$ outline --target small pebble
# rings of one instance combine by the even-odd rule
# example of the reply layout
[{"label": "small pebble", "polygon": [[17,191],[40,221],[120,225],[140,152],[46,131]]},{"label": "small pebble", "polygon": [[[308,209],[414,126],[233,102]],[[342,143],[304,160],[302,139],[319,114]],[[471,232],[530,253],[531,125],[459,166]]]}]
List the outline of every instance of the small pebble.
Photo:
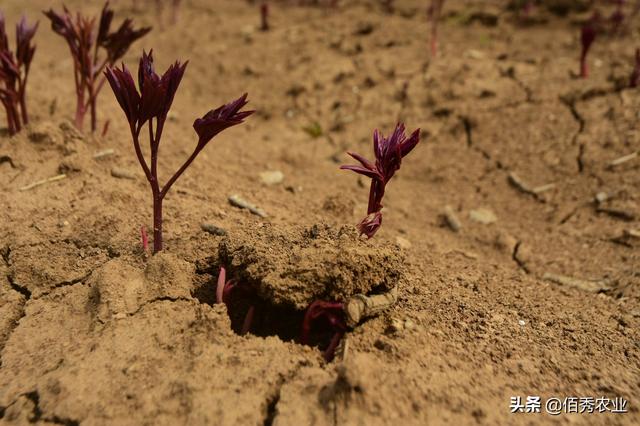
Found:
[{"label": "small pebble", "polygon": [[226,230],[211,223],[203,223],[200,225],[202,230],[209,233],[213,235],[222,236],[226,235]]},{"label": "small pebble", "polygon": [[265,218],[268,216],[266,212],[239,196],[235,194],[230,196],[229,196],[228,200],[231,205],[238,208],[245,209],[249,210],[252,214]]},{"label": "small pebble", "polygon": [[282,183],[284,179],[284,174],[278,170],[273,171],[266,171],[259,174],[261,181],[267,185],[274,185]]},{"label": "small pebble", "polygon": [[518,323],[520,326],[525,326],[525,321],[523,320],[519,320]]},{"label": "small pebble", "polygon": [[252,37],[255,32],[255,29],[253,25],[246,25],[241,28],[241,34],[244,39],[244,40],[248,42],[252,40]]},{"label": "small pebble", "polygon": [[488,209],[481,208],[474,210],[469,211],[469,218],[474,221],[483,224],[491,224],[496,222],[497,218],[494,212]]},{"label": "small pebble", "polygon": [[135,174],[132,172],[128,170],[121,168],[115,167],[111,169],[111,175],[114,177],[124,179],[128,179],[135,180],[136,178]]},{"label": "small pebble", "polygon": [[389,332],[393,333],[397,333],[403,330],[404,329],[404,325],[402,321],[398,319],[394,318],[393,318],[389,327]]},{"label": "small pebble", "polygon": [[515,247],[517,244],[517,239],[504,230],[500,230],[497,234],[494,243],[495,247],[506,254],[512,255]]},{"label": "small pebble", "polygon": [[598,192],[595,197],[595,199],[597,203],[601,203],[605,202],[608,198],[608,194],[605,192]]},{"label": "small pebble", "polygon": [[482,52],[478,50],[472,49],[468,49],[464,54],[465,57],[472,59],[483,59],[485,56],[486,55]]},{"label": "small pebble", "polygon": [[106,157],[108,157],[114,155],[115,151],[115,150],[110,148],[108,149],[102,150],[95,153],[93,156],[94,159],[100,159]]},{"label": "small pebble", "polygon": [[300,186],[294,186],[290,185],[285,187],[286,190],[294,194],[302,192],[303,188]]},{"label": "small pebble", "polygon": [[399,247],[403,249],[407,249],[411,248],[412,245],[410,241],[402,237],[398,236],[396,238],[396,243]]},{"label": "small pebble", "polygon": [[454,232],[458,232],[462,227],[462,225],[460,221],[457,217],[452,207],[447,204],[444,208],[444,216],[447,224]]},{"label": "small pebble", "polygon": [[408,330],[411,330],[415,328],[416,324],[411,320],[410,319],[406,319],[404,322],[404,328]]}]

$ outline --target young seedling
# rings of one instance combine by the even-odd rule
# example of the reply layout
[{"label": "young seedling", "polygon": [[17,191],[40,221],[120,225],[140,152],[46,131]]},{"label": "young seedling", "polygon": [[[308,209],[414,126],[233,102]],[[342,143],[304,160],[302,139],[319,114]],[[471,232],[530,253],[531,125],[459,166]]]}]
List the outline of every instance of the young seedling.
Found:
[{"label": "young seedling", "polygon": [[145,226],[144,225],[140,227],[141,240],[141,244],[144,254],[148,253],[149,246],[148,241],[148,234],[147,234]]},{"label": "young seedling", "polygon": [[263,1],[260,7],[261,19],[261,28],[260,26],[261,31],[268,31],[270,28],[268,21],[269,15],[269,5],[267,1]]},{"label": "young seedling", "polygon": [[633,88],[637,87],[640,82],[640,50],[638,47],[635,52],[635,61],[633,69],[630,78],[629,87]]},{"label": "young seedling", "polygon": [[[191,164],[208,143],[218,134],[228,128],[242,123],[253,111],[240,111],[247,103],[247,94],[232,102],[210,111],[193,123],[193,127],[198,136],[198,141],[192,154],[164,185],[160,185],[157,168],[159,147],[167,116],[177,90],[185,71],[187,63],[181,64],[176,60],[161,77],[154,71],[152,53],[147,54],[143,52],[138,71],[138,89],[133,78],[123,63],[122,69],[107,67],[105,73],[107,79],[128,121],[137,158],[151,187],[153,202],[153,253],[163,250],[162,217],[162,209],[164,197],[175,182]],[[148,124],[148,129],[150,148],[150,166],[146,161],[140,145],[140,134],[145,124]]]},{"label": "young seedling", "polygon": [[382,221],[382,201],[386,186],[395,173],[400,167],[402,158],[406,156],[420,141],[420,129],[415,130],[407,139],[404,124],[398,123],[392,135],[386,139],[378,130],[374,130],[373,139],[374,151],[376,162],[372,163],[359,154],[349,152],[347,153],[362,165],[343,165],[340,169],[351,170],[372,179],[370,189],[367,215],[358,226],[360,233],[365,235],[369,238],[373,237],[381,225]]},{"label": "young seedling", "polygon": [[[224,303],[228,309],[230,308],[232,295],[236,295],[246,299],[254,299],[255,296],[250,288],[245,285],[234,280],[226,280],[226,271],[224,267],[221,267],[218,275],[216,291],[216,303]],[[240,334],[243,335],[250,331],[254,320],[256,309],[256,303],[251,303],[244,318],[242,326],[240,330]]]},{"label": "young seedling", "polygon": [[587,55],[599,31],[600,23],[600,14],[596,11],[593,15],[581,28],[581,43],[580,66],[580,78],[587,78],[589,74],[589,69],[587,61]]},{"label": "young seedling", "polygon": [[10,135],[17,133],[29,121],[26,103],[26,86],[31,62],[35,52],[35,45],[31,44],[39,23],[29,27],[24,16],[16,26],[16,47],[15,54],[10,50],[5,25],[4,15],[0,12],[0,101],[4,107],[6,113],[8,130]]},{"label": "young seedling", "polygon": [[437,55],[438,47],[438,25],[444,3],[445,0],[432,0],[430,6],[428,10],[428,15],[431,26],[430,52],[432,58]]},{"label": "young seedling", "polygon": [[521,11],[524,17],[527,18],[530,16],[533,11],[535,7],[535,3],[534,0],[525,0],[522,6]]},{"label": "young seedling", "polygon": [[626,16],[623,9],[626,2],[625,0],[614,0],[616,7],[612,14],[609,18],[611,25],[611,31],[614,35],[623,33],[625,30],[625,24]]},{"label": "young seedling", "polygon": [[[348,328],[348,324],[351,317],[342,302],[331,302],[316,300],[308,306],[305,312],[299,340],[301,344],[310,345],[318,344],[328,333],[330,336],[329,343],[323,351],[324,359],[329,361],[333,358],[335,350]],[[237,301],[243,301],[249,305],[238,333],[242,336],[252,330],[256,313],[260,308],[261,303],[257,298],[254,290],[244,283],[233,280],[227,280],[225,267],[220,267],[216,288],[216,303],[225,304],[229,313]],[[365,310],[356,308],[356,315],[362,314]],[[351,326],[357,325],[357,320]],[[322,338],[317,339],[318,335]]]},{"label": "young seedling", "polygon": [[329,344],[323,353],[325,360],[330,361],[333,357],[337,346],[347,330],[347,326],[344,309],[344,304],[340,302],[330,302],[318,300],[311,303],[307,309],[304,318],[302,326],[301,344],[311,344],[311,335],[312,327],[316,322],[323,321],[332,334]]},{"label": "young seedling", "polygon": [[97,126],[97,97],[105,82],[103,74],[105,67],[114,65],[128,50],[133,43],[150,31],[150,27],[134,29],[131,19],[126,19],[116,31],[110,31],[114,13],[109,7],[108,0],[104,6],[100,15],[98,27],[96,32],[96,18],[90,18],[78,13],[74,16],[67,8],[63,6],[63,13],[56,13],[51,9],[43,13],[51,20],[52,30],[64,38],[68,45],[73,59],[76,100],[75,126],[82,131],[85,114],[90,110],[91,120],[91,131],[95,133]]}]

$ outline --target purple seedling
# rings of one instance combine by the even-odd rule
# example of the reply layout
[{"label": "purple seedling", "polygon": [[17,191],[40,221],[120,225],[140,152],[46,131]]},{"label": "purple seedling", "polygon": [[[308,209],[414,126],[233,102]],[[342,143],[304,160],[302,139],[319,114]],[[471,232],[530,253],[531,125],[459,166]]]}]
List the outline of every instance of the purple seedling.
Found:
[{"label": "purple seedling", "polygon": [[263,1],[261,5],[260,4],[261,24],[261,28],[260,26],[261,31],[268,31],[270,28],[268,20],[269,20],[269,13],[270,9],[269,4],[267,1]]},{"label": "purple seedling", "polygon": [[436,57],[438,49],[438,25],[445,0],[432,0],[430,5],[428,9],[428,17],[431,24],[430,52],[432,58]]},{"label": "purple seedling", "polygon": [[371,178],[367,215],[358,226],[360,233],[365,235],[369,238],[373,237],[381,225],[382,221],[382,201],[386,186],[395,173],[400,167],[402,158],[406,156],[418,143],[420,139],[420,129],[415,130],[407,139],[404,124],[398,123],[392,135],[387,139],[376,129],[373,135],[374,154],[376,159],[375,164],[369,161],[359,154],[349,152],[347,153],[362,165],[343,165],[341,169],[350,170]]},{"label": "purple seedling", "polygon": [[344,310],[344,304],[340,302],[330,302],[318,300],[311,303],[306,310],[302,326],[301,343],[308,345],[312,344],[311,337],[314,325],[320,322],[324,322],[324,327],[327,327],[332,334],[332,336],[328,345],[322,353],[326,361],[330,361],[334,358],[335,351],[341,339],[347,331],[347,327]]},{"label": "purple seedling", "polygon": [[65,6],[62,13],[57,13],[51,9],[43,13],[51,20],[52,30],[64,38],[68,44],[73,61],[76,98],[76,110],[74,124],[78,129],[82,130],[85,116],[88,110],[91,116],[91,131],[95,132],[97,128],[97,97],[104,84],[103,70],[108,66],[113,66],[128,50],[133,43],[150,31],[150,27],[137,29],[133,28],[131,19],[126,19],[116,31],[110,31],[114,13],[109,7],[108,0],[104,6],[98,21],[99,25],[96,32],[96,18],[86,17],[79,13],[74,15]]},{"label": "purple seedling", "polygon": [[10,50],[5,27],[4,15],[0,11],[0,101],[5,109],[9,134],[12,135],[20,131],[29,121],[26,100],[26,88],[29,70],[35,51],[35,46],[31,43],[37,29],[38,23],[30,27],[26,24],[26,18],[22,18],[16,26],[16,47],[15,54]]},{"label": "purple seedling", "polygon": [[148,236],[146,229],[146,228],[143,224],[140,229],[141,240],[141,244],[144,252],[147,253],[149,249]]},{"label": "purple seedling", "polygon": [[599,31],[600,23],[600,14],[596,11],[593,15],[581,28],[581,43],[580,66],[580,78],[587,78],[589,75],[589,69],[587,61],[587,55]]},{"label": "purple seedling", "polygon": [[524,18],[529,18],[533,11],[535,7],[535,3],[534,0],[525,0],[522,7],[521,11]]},{"label": "purple seedling", "polygon": [[[152,194],[154,231],[153,250],[154,254],[163,249],[162,216],[163,200],[174,183],[192,163],[198,155],[213,138],[225,129],[242,123],[253,111],[240,111],[247,103],[247,93],[230,103],[208,112],[201,118],[194,120],[193,127],[198,136],[197,143],[191,155],[163,186],[160,185],[157,168],[159,147],[165,123],[175,95],[184,74],[187,64],[181,64],[176,60],[161,77],[154,71],[152,53],[147,54],[143,52],[138,71],[138,89],[127,67],[122,63],[122,69],[107,67],[105,74],[118,102],[127,118],[137,158],[150,185]],[[150,147],[150,166],[146,161],[140,145],[140,133],[147,122]]]},{"label": "purple seedling", "polygon": [[[333,357],[337,346],[347,330],[347,323],[343,303],[317,300],[310,304],[305,313],[302,324],[299,342],[306,345],[313,345],[319,343],[311,337],[329,332],[331,336],[329,343],[323,351],[324,358],[329,362]],[[216,303],[225,304],[229,313],[236,302],[242,300],[250,304],[243,319],[239,334],[243,335],[251,331],[257,311],[262,304],[257,298],[254,290],[249,286],[232,279],[228,281],[225,267],[221,266],[218,274],[216,288]]]},{"label": "purple seedling", "polygon": [[637,48],[635,52],[635,61],[633,69],[630,78],[629,87],[633,88],[637,87],[640,82],[640,49]]},{"label": "purple seedling", "polygon": [[[231,297],[236,294],[240,297],[244,298],[253,299],[254,297],[253,293],[250,288],[245,285],[239,284],[234,280],[226,280],[226,270],[224,267],[220,267],[217,281],[216,292],[216,304],[224,303],[229,311],[231,304]],[[240,334],[243,335],[249,332],[251,329],[255,315],[256,306],[253,302],[249,307],[242,324]]]},{"label": "purple seedling", "polygon": [[614,34],[618,34],[623,32],[624,30],[626,16],[623,10],[624,6],[626,2],[625,0],[615,0],[616,8],[610,17],[609,20],[611,24],[612,32]]}]

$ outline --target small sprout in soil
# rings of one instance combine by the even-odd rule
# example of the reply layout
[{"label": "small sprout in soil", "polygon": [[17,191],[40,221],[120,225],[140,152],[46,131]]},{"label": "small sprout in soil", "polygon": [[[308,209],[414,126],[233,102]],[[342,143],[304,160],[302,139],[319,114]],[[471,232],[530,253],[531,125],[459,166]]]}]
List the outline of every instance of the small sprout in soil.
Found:
[{"label": "small sprout in soil", "polygon": [[318,300],[311,303],[307,309],[303,321],[302,328],[301,343],[308,345],[315,344],[312,341],[312,327],[318,323],[324,323],[324,329],[329,331],[331,335],[328,346],[324,349],[323,354],[324,358],[328,361],[332,360],[337,347],[347,330],[344,308],[344,304],[340,302],[330,302]]},{"label": "small sprout in soil", "polygon": [[323,134],[323,130],[320,124],[316,121],[315,121],[304,127],[303,128],[304,131],[310,136],[314,139],[316,139],[322,136]]},{"label": "small sprout in soil", "polygon": [[535,3],[534,0],[524,0],[520,9],[521,16],[525,19],[528,19],[531,15],[535,7]]},{"label": "small sprout in soil", "polygon": [[637,87],[640,82],[640,49],[636,49],[635,54],[635,61],[633,69],[630,78],[629,86],[633,88]]},{"label": "small sprout in soil", "polygon": [[[153,202],[154,239],[152,252],[157,253],[163,249],[162,228],[162,204],[165,196],[175,182],[191,164],[208,143],[218,134],[228,128],[242,123],[253,111],[240,111],[247,103],[247,93],[232,102],[210,111],[193,123],[193,127],[198,136],[198,141],[192,154],[161,188],[157,168],[159,147],[166,120],[173,100],[188,63],[181,64],[176,60],[161,77],[154,71],[152,53],[147,54],[143,52],[138,71],[138,89],[132,76],[123,63],[122,69],[107,67],[104,73],[128,121],[137,158],[151,187]],[[144,157],[140,144],[140,133],[147,121],[151,155],[150,166]]]},{"label": "small sprout in soil", "polygon": [[31,62],[35,52],[35,46],[31,43],[39,23],[29,27],[24,16],[16,26],[16,46],[15,55],[10,49],[3,15],[0,11],[0,101],[3,105],[6,113],[8,130],[10,135],[17,133],[24,125],[28,124],[28,114],[26,104],[26,85]]},{"label": "small sprout in soil", "polygon": [[[247,286],[234,280],[226,280],[226,269],[221,267],[218,275],[216,291],[216,303],[223,303],[227,306],[227,310],[230,311],[233,303],[232,297],[248,300],[252,301],[255,297],[252,290]],[[256,303],[251,302],[245,315],[239,335],[243,335],[249,332],[252,326],[256,311]]]},{"label": "small sprout in soil", "polygon": [[[315,346],[320,345],[326,361],[332,361],[337,347],[347,330],[347,317],[344,302],[331,302],[316,300],[309,305],[305,312],[299,340],[301,344]],[[252,330],[256,313],[264,303],[260,302],[252,288],[245,284],[234,280],[227,280],[226,269],[222,266],[219,271],[216,288],[216,304],[224,303],[231,318],[235,317],[234,313],[238,311],[238,304],[242,304],[246,310],[244,317],[239,318],[242,325],[236,329],[240,335],[244,335]],[[236,326],[241,323],[237,321]]]},{"label": "small sprout in soil", "polygon": [[260,26],[261,31],[268,31],[270,28],[268,20],[269,18],[269,4],[267,1],[263,1],[260,7],[261,21],[261,28]]},{"label": "small sprout in soil", "polygon": [[420,139],[420,129],[415,130],[407,139],[404,124],[398,123],[392,135],[386,139],[378,130],[374,131],[373,139],[376,162],[372,163],[359,154],[349,152],[347,153],[362,165],[343,165],[341,169],[351,170],[372,179],[370,189],[367,215],[359,225],[359,232],[372,238],[382,224],[382,199],[384,195],[386,186],[395,173],[400,167],[402,158],[408,154],[418,143]]},{"label": "small sprout in soil", "polygon": [[76,111],[74,125],[82,131],[85,114],[89,109],[91,117],[91,131],[95,132],[97,128],[96,104],[98,95],[104,84],[105,80],[102,74],[105,67],[112,66],[125,54],[133,43],[150,31],[150,27],[134,29],[131,19],[126,19],[115,32],[110,30],[114,14],[107,0],[100,15],[98,28],[96,32],[96,18],[90,18],[78,13],[74,16],[65,6],[62,13],[57,13],[51,9],[43,13],[51,20],[52,30],[64,38],[68,44],[74,63],[74,76],[76,95]]},{"label": "small sprout in soil", "polygon": [[580,66],[580,78],[587,78],[589,74],[589,68],[586,59],[590,48],[599,32],[601,18],[599,12],[595,11],[593,15],[581,28],[581,43]]},{"label": "small sprout in soil", "polygon": [[438,47],[438,24],[441,14],[444,3],[445,0],[432,0],[430,5],[428,9],[428,17],[431,24],[431,30],[430,49],[431,57],[435,57],[437,55]]},{"label": "small sprout in soil", "polygon": [[148,235],[146,229],[146,228],[143,224],[140,229],[141,239],[141,243],[144,253],[148,253],[149,248],[148,239]]},{"label": "small sprout in soil", "polygon": [[609,19],[611,26],[611,33],[615,35],[623,33],[625,30],[625,24],[626,16],[624,13],[623,8],[625,4],[625,0],[614,0],[614,3],[616,3],[616,8],[612,14]]}]

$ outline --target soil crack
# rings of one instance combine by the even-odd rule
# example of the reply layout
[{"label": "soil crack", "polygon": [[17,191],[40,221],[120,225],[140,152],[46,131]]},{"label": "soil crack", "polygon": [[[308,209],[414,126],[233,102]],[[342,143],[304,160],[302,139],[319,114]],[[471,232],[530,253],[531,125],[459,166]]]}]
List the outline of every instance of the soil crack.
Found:
[{"label": "soil crack", "polygon": [[266,416],[263,422],[263,426],[272,426],[276,415],[276,407],[279,401],[280,401],[282,384],[280,384],[277,389],[274,395],[270,396],[267,401],[267,409]]},{"label": "soil crack", "polygon": [[14,280],[11,274],[7,275],[7,279],[9,283],[11,288],[15,291],[21,294],[26,300],[26,301],[30,300],[32,293],[28,288],[19,284],[14,281]]},{"label": "soil crack", "polygon": [[560,100],[569,110],[573,118],[578,124],[578,128],[572,137],[571,141],[571,145],[574,146],[578,145],[578,153],[576,157],[576,162],[579,173],[582,173],[584,169],[584,164],[583,157],[585,149],[585,144],[577,141],[584,131],[586,126],[586,119],[581,115],[577,109],[577,104],[578,100],[572,95],[561,95]]},{"label": "soil crack", "polygon": [[78,284],[82,284],[86,279],[90,277],[93,272],[94,271],[90,271],[83,275],[84,276],[79,277],[69,280],[60,282],[56,284],[51,288],[47,291],[42,293],[35,299],[39,299],[50,294],[54,291],[61,288]]},{"label": "soil crack", "polygon": [[8,245],[7,245],[0,250],[0,255],[5,263],[8,268],[9,266],[9,260],[11,253],[12,250],[10,246]]},{"label": "soil crack", "polygon": [[515,244],[514,249],[512,254],[512,258],[517,264],[525,273],[529,274],[530,272],[529,268],[526,265],[518,256],[518,254],[522,241],[519,241]]},{"label": "soil crack", "polygon": [[192,298],[180,297],[162,296],[150,300],[143,304],[137,309],[133,312],[127,315],[130,316],[135,316],[140,312],[146,307],[155,303],[168,301],[169,302],[176,302],[180,301],[187,302],[192,302],[193,300]]},{"label": "soil crack", "polygon": [[[24,397],[33,403],[33,406],[29,420],[29,423],[49,423],[67,426],[80,426],[80,421],[56,415],[49,416],[45,416],[40,406],[40,396],[38,391],[34,390],[20,395],[20,397]],[[7,409],[18,402],[17,399],[5,407],[0,407],[0,419],[4,419]]]},{"label": "soil crack", "polygon": [[266,411],[264,419],[262,423],[265,426],[272,426],[278,413],[277,406],[280,401],[282,388],[283,386],[295,378],[300,370],[306,363],[304,361],[296,363],[296,366],[285,375],[281,374],[272,392],[267,396],[266,403]]},{"label": "soil crack", "polygon": [[459,116],[459,118],[463,126],[466,138],[466,143],[469,148],[473,147],[473,139],[472,132],[473,126],[472,122],[470,118],[466,116]]}]

